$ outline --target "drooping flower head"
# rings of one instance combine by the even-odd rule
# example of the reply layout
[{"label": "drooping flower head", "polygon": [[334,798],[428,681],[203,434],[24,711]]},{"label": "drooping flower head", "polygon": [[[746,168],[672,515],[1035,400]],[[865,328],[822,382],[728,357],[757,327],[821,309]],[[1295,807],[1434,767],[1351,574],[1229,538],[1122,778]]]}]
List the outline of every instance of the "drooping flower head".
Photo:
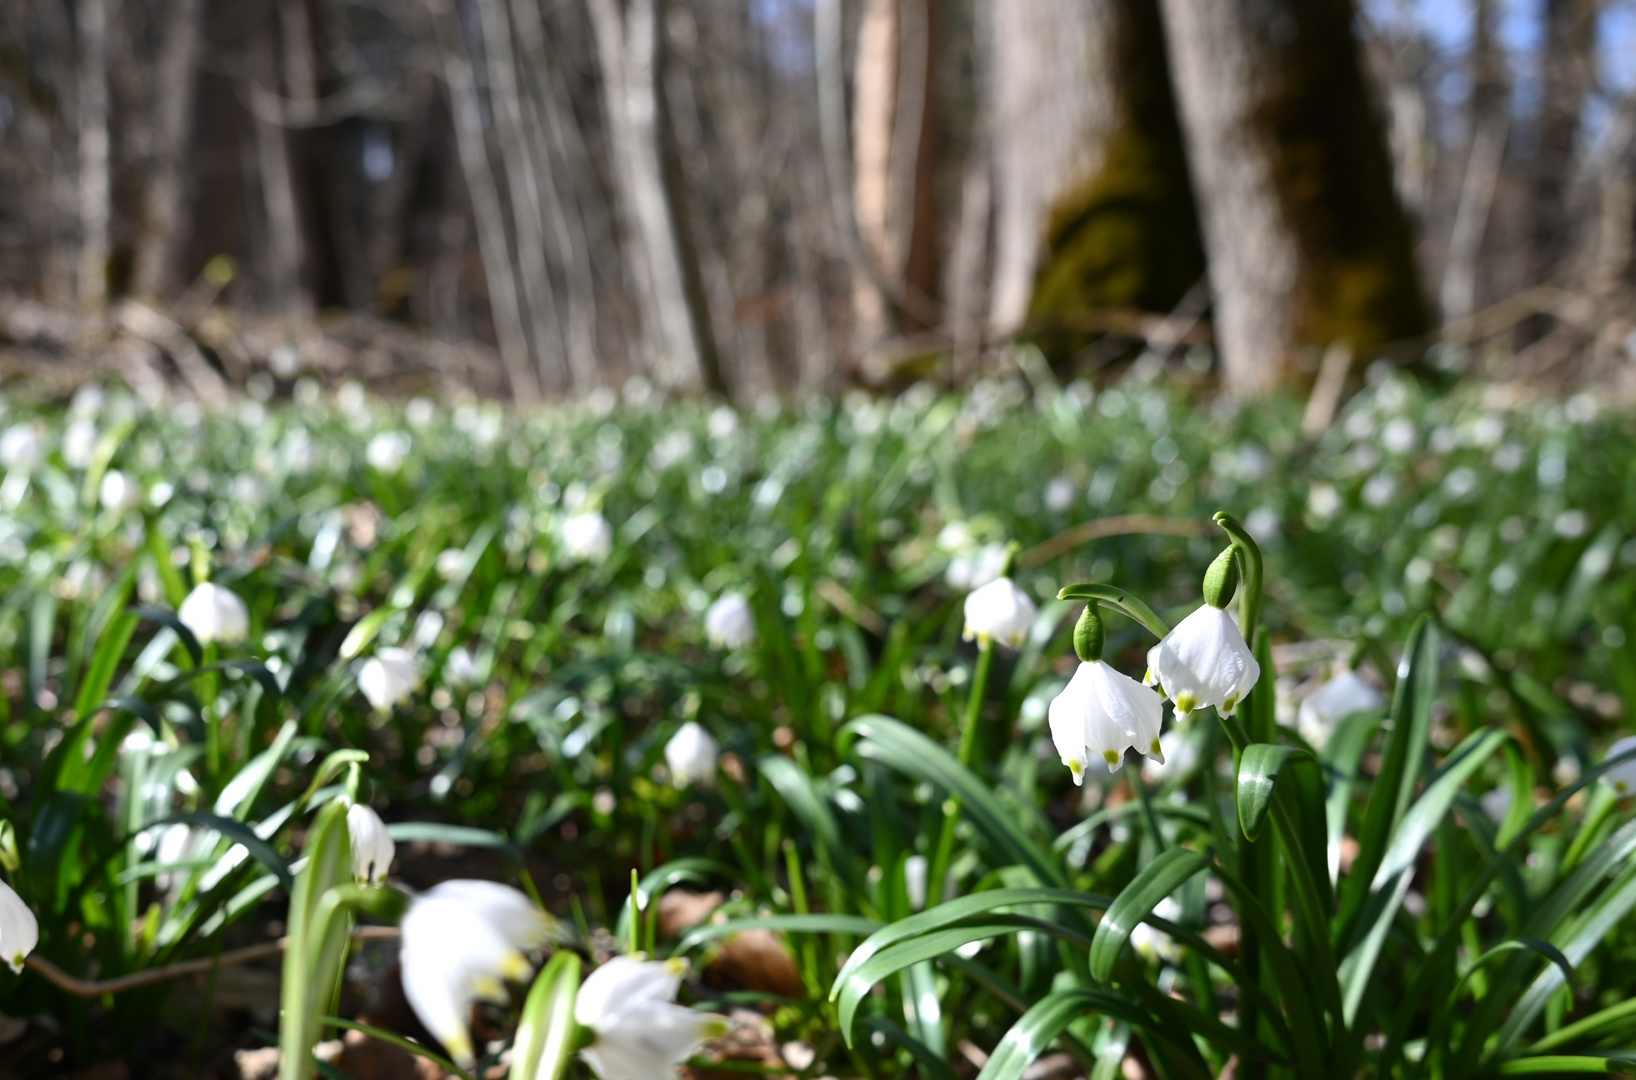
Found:
[{"label": "drooping flower head", "polygon": [[562,525],[561,535],[565,550],[571,559],[581,562],[600,563],[608,557],[612,550],[614,536],[612,526],[603,515],[595,511],[582,511],[567,518]]},{"label": "drooping flower head", "polygon": [[1349,670],[1338,674],[1302,701],[1297,712],[1297,728],[1302,737],[1316,749],[1324,749],[1337,724],[1356,713],[1380,711],[1387,704],[1381,692],[1354,672]]},{"label": "drooping flower head", "polygon": [[[1636,792],[1636,758],[1614,767],[1600,777],[1601,781],[1610,785],[1618,795],[1625,796]],[[1636,736],[1629,736],[1615,742],[1608,750],[1607,761],[1636,750]]]},{"label": "drooping flower head", "polygon": [[1075,630],[1075,649],[1081,661],[1067,687],[1051,702],[1047,714],[1053,741],[1064,764],[1068,766],[1077,785],[1082,784],[1087,763],[1094,758],[1105,762],[1110,773],[1122,767],[1125,751],[1131,748],[1162,763],[1164,759],[1160,739],[1163,705],[1156,692],[1116,670],[1101,659],[1105,634],[1094,603],[1088,605]]},{"label": "drooping flower head", "polygon": [[355,881],[359,884],[379,885],[383,882],[395,856],[395,843],[388,834],[386,825],[373,809],[364,804],[355,804],[348,808],[347,823],[351,842],[352,866]]},{"label": "drooping flower head", "polygon": [[396,705],[407,701],[420,684],[419,668],[412,653],[400,647],[386,646],[379,649],[361,668],[358,678],[359,689],[377,712],[387,712]]},{"label": "drooping flower head", "polygon": [[679,789],[687,787],[694,783],[707,782],[714,778],[719,750],[718,742],[697,722],[689,721],[680,727],[665,746],[664,754],[672,783]]},{"label": "drooping flower head", "polygon": [[38,943],[38,922],[36,916],[9,884],[0,881],[0,958],[16,973],[20,973],[25,959],[34,949]]},{"label": "drooping flower head", "polygon": [[247,607],[241,599],[228,589],[210,582],[203,582],[195,587],[184,600],[177,612],[178,618],[194,635],[201,644],[241,641],[248,635],[249,617]]},{"label": "drooping flower head", "polygon": [[757,637],[757,629],[752,609],[747,599],[740,593],[730,592],[722,595],[708,609],[705,619],[706,633],[712,647],[734,650],[752,645]]},{"label": "drooping flower head", "polygon": [[964,602],[965,624],[962,636],[967,640],[976,639],[980,645],[992,639],[1011,648],[1020,648],[1027,638],[1038,612],[1037,607],[1025,592],[1008,576],[1002,576],[970,592]]},{"label": "drooping flower head", "polygon": [[1228,549],[1213,563],[1206,577],[1205,604],[1181,621],[1169,634],[1149,651],[1146,684],[1157,685],[1173,701],[1179,720],[1199,708],[1214,707],[1224,716],[1231,716],[1253,687],[1261,673],[1259,665],[1232,617],[1224,610],[1236,583],[1233,548]]},{"label": "drooping flower head", "polygon": [[695,1011],[674,1003],[687,967],[686,960],[648,961],[639,956],[616,957],[589,974],[580,990],[575,1005],[575,1020],[593,1033],[593,1041],[579,1052],[601,1080],[658,1080],[675,1075],[676,1066],[687,1059],[703,1041],[725,1034],[731,1026],[722,1016]]}]

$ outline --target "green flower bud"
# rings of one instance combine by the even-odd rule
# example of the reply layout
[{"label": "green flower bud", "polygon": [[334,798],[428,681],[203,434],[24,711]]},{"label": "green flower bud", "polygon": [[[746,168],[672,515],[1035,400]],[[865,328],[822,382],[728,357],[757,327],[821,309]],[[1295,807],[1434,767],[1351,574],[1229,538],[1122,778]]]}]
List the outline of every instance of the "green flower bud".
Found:
[{"label": "green flower bud", "polygon": [[1105,643],[1105,631],[1097,606],[1094,602],[1087,605],[1075,628],[1074,635],[1074,645],[1076,653],[1081,662],[1094,662],[1102,659]]},{"label": "green flower bud", "polygon": [[1239,574],[1234,547],[1229,546],[1212,562],[1205,575],[1203,586],[1203,597],[1206,603],[1219,609],[1226,608],[1238,586]]}]

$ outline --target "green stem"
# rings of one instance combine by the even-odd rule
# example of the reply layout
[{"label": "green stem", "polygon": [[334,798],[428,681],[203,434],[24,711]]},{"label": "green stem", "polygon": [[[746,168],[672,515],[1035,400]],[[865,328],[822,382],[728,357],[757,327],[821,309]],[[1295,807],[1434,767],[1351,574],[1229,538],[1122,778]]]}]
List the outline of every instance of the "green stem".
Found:
[{"label": "green stem", "polygon": [[1162,854],[1167,848],[1146,784],[1141,775],[1139,764],[1132,768],[1130,779],[1144,820],[1158,853]]},{"label": "green stem", "polygon": [[[964,768],[969,768],[975,751],[977,733],[992,668],[996,646],[991,638],[982,644],[974,674],[958,752],[958,762]],[[950,796],[937,847],[930,864],[927,882],[927,902],[930,907],[941,900],[955,841],[955,832],[963,810],[959,797]]]},{"label": "green stem", "polygon": [[1228,534],[1237,553],[1243,580],[1240,592],[1240,630],[1246,641],[1252,641],[1258,620],[1262,589],[1262,556],[1254,540],[1238,521],[1226,512],[1219,512],[1213,517],[1217,524]]}]

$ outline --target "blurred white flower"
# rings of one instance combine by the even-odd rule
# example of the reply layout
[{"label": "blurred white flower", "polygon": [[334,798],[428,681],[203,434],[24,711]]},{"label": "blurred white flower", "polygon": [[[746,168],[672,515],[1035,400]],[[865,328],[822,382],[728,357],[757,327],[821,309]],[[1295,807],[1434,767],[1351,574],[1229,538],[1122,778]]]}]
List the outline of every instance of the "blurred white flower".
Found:
[{"label": "blurred white flower", "polygon": [[666,744],[664,753],[672,784],[679,789],[698,783],[709,783],[715,776],[719,747],[715,739],[700,725],[692,720],[682,725]]},{"label": "blurred white flower", "polygon": [[492,881],[477,879],[452,879],[438,884],[426,893],[426,897],[453,901],[463,905],[472,916],[484,922],[512,948],[519,950],[536,949],[546,944],[553,932],[553,921],[526,895],[514,888]]},{"label": "blurred white flower", "polygon": [[918,912],[924,908],[927,900],[928,859],[923,855],[910,855],[905,861],[904,871],[906,895],[911,909]]},{"label": "blurred white flower", "polygon": [[1496,823],[1503,823],[1509,812],[1513,797],[1511,789],[1507,787],[1498,787],[1484,793],[1479,800],[1485,813]]},{"label": "blurred white flower", "polygon": [[1342,671],[1301,702],[1296,719],[1297,731],[1315,749],[1323,749],[1337,726],[1348,717],[1358,712],[1374,712],[1384,708],[1386,702],[1380,691],[1352,671]]},{"label": "blurred white flower", "polygon": [[383,473],[394,473],[401,467],[411,448],[411,438],[403,431],[390,430],[377,433],[367,445],[365,453],[366,460],[371,467]]},{"label": "blurred white flower", "polygon": [[[446,882],[414,900],[403,919],[400,961],[404,992],[417,1017],[459,1065],[469,1069],[476,1061],[467,1024],[472,1003],[481,1000],[505,1004],[504,981],[524,981],[533,970],[519,943],[505,933],[487,889],[469,891],[451,886],[479,885],[501,890],[507,887],[484,882]],[[522,905],[533,906],[519,893]]]},{"label": "blurred white flower", "polygon": [[1005,544],[991,543],[973,552],[960,552],[951,559],[945,578],[951,588],[964,591],[975,590],[997,579],[1004,570],[1006,559]]},{"label": "blurred white flower", "polygon": [[42,460],[42,453],[39,436],[31,424],[21,423],[7,428],[0,436],[0,463],[7,471],[28,472],[38,467]]},{"label": "blurred white flower", "polygon": [[1052,739],[1064,764],[1070,768],[1077,786],[1083,783],[1085,766],[1093,756],[1104,760],[1111,774],[1122,766],[1125,750],[1134,747],[1145,755],[1164,761],[1159,737],[1163,711],[1162,699],[1151,689],[1117,671],[1102,660],[1081,662],[1067,686],[1049,705],[1048,716]]},{"label": "blurred white flower", "polygon": [[386,825],[376,812],[367,805],[355,804],[348,808],[347,821],[351,844],[352,866],[355,881],[359,884],[379,885],[383,882],[395,856],[395,844],[388,834]]},{"label": "blurred white flower", "polygon": [[450,580],[457,576],[464,565],[465,555],[462,549],[450,547],[440,551],[435,560],[436,573],[445,580]]},{"label": "blurred white flower", "polygon": [[83,469],[90,464],[94,454],[98,436],[96,425],[88,419],[80,419],[71,422],[65,430],[62,448],[64,461],[72,467]]},{"label": "blurred white flower", "polygon": [[954,521],[946,524],[940,529],[937,539],[937,545],[940,550],[951,553],[959,551],[970,546],[973,540],[969,527],[963,521]]},{"label": "blurred white flower", "polygon": [[420,684],[419,668],[413,654],[403,648],[389,646],[380,648],[362,667],[358,677],[359,689],[377,712],[386,712],[396,705],[407,701]]},{"label": "blurred white flower", "polygon": [[[1169,934],[1154,927],[1144,920],[1132,929],[1129,940],[1134,950],[1150,963],[1162,961],[1174,964],[1180,961],[1181,951]],[[1153,909],[1153,915],[1170,922],[1178,920],[1182,914],[1181,906],[1171,897],[1164,897]]]},{"label": "blurred white flower", "polygon": [[991,639],[1014,649],[1023,645],[1038,613],[1037,605],[1008,577],[1001,577],[969,593],[964,602],[964,640],[976,639],[981,646]]},{"label": "blurred white flower", "polygon": [[[1621,797],[1636,792],[1636,758],[1616,766],[1601,776],[1601,782],[1609,784]],[[1610,746],[1605,760],[1610,760],[1636,750],[1636,736],[1630,736],[1619,740]]]},{"label": "blurred white flower", "polygon": [[569,516],[562,524],[562,539],[568,556],[575,561],[600,563],[608,557],[612,550],[614,536],[612,526],[604,516],[594,511],[583,511]]},{"label": "blurred white flower", "polygon": [[1381,440],[1384,447],[1390,452],[1397,454],[1406,454],[1415,448],[1418,437],[1418,432],[1413,422],[1403,417],[1398,417],[1388,422],[1382,432]]},{"label": "blurred white flower", "polygon": [[1073,504],[1076,494],[1074,482],[1065,476],[1057,476],[1048,482],[1045,490],[1044,501],[1046,508],[1056,514],[1066,510]]},{"label": "blurred white flower", "polygon": [[113,511],[126,511],[140,506],[142,501],[142,493],[138,484],[121,471],[112,469],[103,475],[99,489],[99,501],[104,508]]},{"label": "blurred white flower", "polygon": [[1173,727],[1160,736],[1161,757],[1147,758],[1142,762],[1142,778],[1151,785],[1156,785],[1171,777],[1183,777],[1191,773],[1198,765],[1200,754],[1197,742],[1188,738],[1181,729]]},{"label": "blurred white flower", "polygon": [[38,922],[35,915],[8,883],[0,882],[0,958],[16,973],[20,973],[26,956],[33,951],[38,943]]},{"label": "blurred white flower", "polygon": [[1261,669],[1231,616],[1225,610],[1206,603],[1178,624],[1166,637],[1149,651],[1146,683],[1159,686],[1174,703],[1178,719],[1183,719],[1195,709],[1215,706],[1223,716],[1231,715],[1256,683]]},{"label": "blurred white flower", "polygon": [[707,1040],[724,1035],[732,1027],[725,1018],[673,1004],[688,966],[685,960],[648,961],[637,956],[617,956],[588,975],[575,1002],[575,1020],[594,1034],[594,1040],[579,1052],[601,1080],[658,1080],[675,1075],[675,1068]]},{"label": "blurred white flower", "polygon": [[445,684],[458,687],[469,685],[477,680],[476,660],[469,650],[463,646],[456,646],[450,650],[443,667],[443,680]]},{"label": "blurred white flower", "polygon": [[245,603],[230,590],[210,582],[205,582],[196,586],[186,597],[178,610],[178,618],[194,635],[201,644],[216,642],[236,642],[245,639],[249,629],[249,615]]},{"label": "blurred white flower", "polygon": [[757,639],[757,630],[753,610],[745,597],[741,593],[729,592],[718,598],[710,607],[705,618],[705,627],[708,640],[713,647],[734,650],[751,646]]}]

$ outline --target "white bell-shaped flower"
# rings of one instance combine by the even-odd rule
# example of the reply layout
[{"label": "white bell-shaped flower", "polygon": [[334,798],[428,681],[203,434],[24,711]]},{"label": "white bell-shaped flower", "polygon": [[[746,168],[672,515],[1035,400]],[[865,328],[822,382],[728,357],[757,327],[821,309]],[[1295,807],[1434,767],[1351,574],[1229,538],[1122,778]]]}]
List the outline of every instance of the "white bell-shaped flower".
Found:
[{"label": "white bell-shaped flower", "polygon": [[90,419],[80,418],[71,422],[65,430],[62,445],[62,453],[65,463],[74,468],[83,469],[89,466],[93,458],[98,440],[98,432],[96,426]]},{"label": "white bell-shaped flower", "polygon": [[1076,785],[1083,783],[1085,766],[1093,757],[1103,759],[1111,774],[1122,766],[1125,750],[1131,748],[1162,762],[1164,758],[1159,738],[1163,712],[1162,699],[1151,689],[1117,671],[1102,660],[1081,661],[1067,687],[1049,704],[1048,719],[1053,741],[1064,764],[1070,768]]},{"label": "white bell-shaped flower", "polygon": [[689,721],[682,725],[666,744],[664,753],[672,784],[678,788],[685,788],[695,783],[707,783],[714,779],[719,751],[718,742],[697,722]]},{"label": "white bell-shaped flower", "polygon": [[452,879],[429,889],[425,897],[446,900],[463,905],[473,915],[491,928],[511,947],[518,950],[538,949],[548,942],[553,932],[553,921],[526,895],[514,888],[495,882],[477,879]]},{"label": "white bell-shaped flower", "polygon": [[411,441],[408,434],[398,430],[382,431],[375,435],[366,446],[365,455],[367,463],[376,470],[382,473],[394,473],[401,467],[411,448]]},{"label": "white bell-shaped flower", "polygon": [[505,1002],[504,981],[524,981],[533,971],[527,957],[472,905],[454,896],[428,894],[415,899],[403,919],[400,964],[405,995],[418,1018],[458,1064],[469,1069],[475,1060],[467,1022],[473,1001]]},{"label": "white bell-shaped flower", "polygon": [[99,488],[99,502],[105,509],[116,512],[134,509],[141,505],[142,493],[140,485],[118,469],[110,469],[103,475]]},{"label": "white bell-shaped flower", "polygon": [[196,586],[186,597],[178,610],[178,618],[194,635],[201,644],[242,641],[247,635],[249,630],[249,614],[245,603],[230,590],[210,582],[205,582]]},{"label": "white bell-shaped flower", "polygon": [[1342,671],[1301,702],[1297,714],[1297,730],[1310,745],[1319,750],[1323,749],[1339,723],[1355,713],[1380,711],[1387,704],[1380,691],[1352,671]]},{"label": "white bell-shaped flower", "polygon": [[[1143,921],[1132,928],[1129,939],[1134,951],[1150,963],[1160,962],[1177,963],[1181,960],[1181,949],[1169,934]],[[1153,908],[1153,915],[1171,922],[1177,921],[1183,914],[1181,906],[1172,897],[1165,897]]]},{"label": "white bell-shaped flower", "polygon": [[[1599,778],[1602,782],[1610,785],[1618,795],[1623,796],[1636,793],[1636,758],[1613,767]],[[1619,740],[1610,746],[1605,760],[1611,760],[1636,749],[1636,736],[1630,736]]]},{"label": "white bell-shaped flower", "polygon": [[732,1026],[720,1015],[695,1011],[673,1003],[687,969],[686,960],[648,961],[638,956],[615,957],[590,974],[581,987],[575,1005],[575,1020],[594,1034],[594,1040],[579,1052],[601,1080],[656,1080],[675,1076],[676,1066],[687,1059],[704,1041],[724,1035]]},{"label": "white bell-shaped flower", "polygon": [[0,436],[0,464],[9,472],[29,472],[38,467],[44,457],[39,434],[31,424],[21,423],[7,428]]},{"label": "white bell-shaped flower", "polygon": [[1174,703],[1179,720],[1198,708],[1215,707],[1224,716],[1231,715],[1256,683],[1261,669],[1231,616],[1225,610],[1207,603],[1188,616],[1148,653],[1148,685],[1157,684]]},{"label": "white bell-shaped flower", "polygon": [[741,593],[729,592],[718,598],[708,609],[705,619],[706,633],[712,647],[734,650],[751,646],[757,639],[757,629],[753,611],[748,601]]},{"label": "white bell-shaped flower", "polygon": [[379,649],[361,668],[358,678],[359,689],[377,712],[387,712],[396,705],[407,702],[421,682],[417,661],[409,651],[399,647],[387,646]]},{"label": "white bell-shaped flower", "polygon": [[1009,577],[1001,577],[969,593],[964,602],[965,622],[963,636],[968,640],[975,638],[981,646],[992,639],[1011,648],[1020,648],[1026,640],[1039,610],[1025,592]]},{"label": "white bell-shaped flower", "polygon": [[388,834],[386,825],[376,812],[367,805],[355,804],[348,808],[347,823],[351,842],[352,864],[354,879],[359,884],[379,885],[383,882],[395,856],[395,843]]},{"label": "white bell-shaped flower", "polygon": [[9,884],[0,881],[0,957],[15,972],[21,972],[26,955],[32,952],[38,943],[38,922],[36,916]]},{"label": "white bell-shaped flower", "polygon": [[1142,763],[1142,778],[1151,785],[1157,785],[1173,777],[1184,777],[1193,772],[1199,763],[1200,752],[1197,740],[1189,738],[1184,730],[1174,727],[1170,730],[1163,732],[1160,737],[1161,754],[1156,757],[1150,757]]},{"label": "white bell-shaped flower", "polygon": [[608,557],[612,550],[614,536],[612,526],[604,516],[595,511],[582,511],[567,518],[562,524],[561,535],[566,552],[571,559],[582,562],[600,563]]},{"label": "white bell-shaped flower", "polygon": [[904,863],[904,872],[906,896],[911,909],[917,912],[925,908],[927,897],[927,888],[929,872],[929,861],[925,855],[916,854],[908,857]]}]

